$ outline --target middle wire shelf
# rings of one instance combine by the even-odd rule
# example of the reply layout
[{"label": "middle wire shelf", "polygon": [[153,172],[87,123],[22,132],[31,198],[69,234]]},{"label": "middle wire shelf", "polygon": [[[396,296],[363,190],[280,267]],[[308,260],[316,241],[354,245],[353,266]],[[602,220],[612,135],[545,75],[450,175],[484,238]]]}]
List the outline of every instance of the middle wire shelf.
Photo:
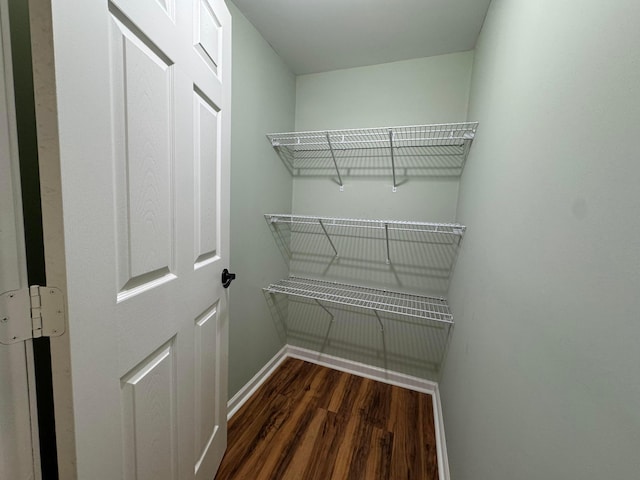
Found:
[{"label": "middle wire shelf", "polygon": [[264,214],[265,218],[269,224],[276,227],[280,224],[287,225],[291,228],[296,225],[303,227],[319,227],[319,231],[326,237],[336,256],[340,255],[332,237],[338,230],[365,231],[380,231],[380,238],[386,241],[386,262],[391,263],[390,252],[390,241],[402,238],[402,235],[411,234],[414,239],[418,240],[420,237],[413,237],[415,235],[422,235],[423,241],[427,241],[436,237],[444,238],[447,242],[460,241],[466,229],[464,225],[453,223],[439,223],[393,220],[363,219],[355,219],[313,216],[286,214]]},{"label": "middle wire shelf", "polygon": [[264,288],[266,292],[274,294],[283,294],[312,299],[316,301],[323,301],[371,310],[375,312],[384,312],[452,325],[454,319],[444,298],[432,297],[340,283],[299,277],[290,276]]}]

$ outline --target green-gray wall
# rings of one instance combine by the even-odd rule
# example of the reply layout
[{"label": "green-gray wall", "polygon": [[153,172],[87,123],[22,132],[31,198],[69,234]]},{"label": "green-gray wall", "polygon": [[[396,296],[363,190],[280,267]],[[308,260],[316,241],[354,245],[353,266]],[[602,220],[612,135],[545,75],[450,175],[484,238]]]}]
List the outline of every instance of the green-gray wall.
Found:
[{"label": "green-gray wall", "polygon": [[[472,51],[322,73],[297,76],[295,125],[297,131],[458,122],[466,121],[473,56]],[[364,218],[391,218],[441,222],[452,221],[455,217],[458,183],[457,179],[412,179],[400,187],[396,193],[391,192],[392,178],[370,180],[364,179],[345,179],[345,191],[339,193],[335,184],[325,179],[295,178],[294,183],[293,206],[295,213]]]},{"label": "green-gray wall", "polygon": [[450,289],[450,303],[457,322],[441,385],[449,457],[454,480],[523,480],[534,479],[629,480],[640,473],[640,170],[637,140],[640,118],[640,1],[620,0],[605,3],[579,0],[493,0],[475,53],[469,118],[481,122],[461,181],[458,219],[468,227]]},{"label": "green-gray wall", "polygon": [[231,268],[238,276],[231,289],[229,348],[229,396],[231,397],[263,367],[284,344],[285,340],[272,317],[261,289],[276,279],[287,276],[288,270],[262,214],[272,211],[291,211],[292,178],[265,138],[265,134],[272,131],[291,131],[294,125],[295,77],[281,59],[235,6],[229,2],[233,30],[231,184]]},{"label": "green-gray wall", "polygon": [[[300,76],[296,80],[296,131],[457,122],[466,120],[473,58],[473,51]],[[380,333],[375,316],[329,306],[337,318],[333,324],[328,323],[329,315],[316,305],[302,306],[290,301],[288,321],[288,343],[426,378],[435,378],[434,363],[439,362],[446,340],[443,330],[405,323],[396,318],[383,318],[386,332]],[[292,236],[292,243],[295,254],[291,264],[291,273],[356,284],[373,285],[396,290],[444,294],[448,286],[448,268],[439,269],[439,263],[451,263],[453,252],[447,247],[430,247],[414,242],[392,242],[392,264],[386,265],[383,242],[343,237],[335,239],[340,255],[336,260],[320,230],[316,228],[316,235]],[[376,178],[344,177],[344,191],[340,192],[337,184],[325,177],[295,177],[293,184],[293,213],[300,214],[355,218],[372,218],[440,222],[452,222],[455,218],[459,182],[457,178],[410,178],[393,193],[391,176]]]}]

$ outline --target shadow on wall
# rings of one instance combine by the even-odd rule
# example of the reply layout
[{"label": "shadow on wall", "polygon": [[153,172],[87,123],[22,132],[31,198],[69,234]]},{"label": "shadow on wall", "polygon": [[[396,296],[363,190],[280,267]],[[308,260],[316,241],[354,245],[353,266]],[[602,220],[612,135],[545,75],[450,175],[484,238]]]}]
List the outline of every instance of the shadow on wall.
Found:
[{"label": "shadow on wall", "polygon": [[[278,148],[277,151],[285,166],[294,177],[330,177],[338,171],[342,177],[367,177],[392,176],[391,160],[388,149],[379,148],[339,151],[331,152],[316,150],[295,152],[285,148]],[[441,147],[415,147],[399,148],[394,157],[394,165],[397,177],[459,177],[463,170],[465,146],[443,146]]]},{"label": "shadow on wall", "polygon": [[[314,278],[332,282],[371,286],[387,290],[394,290],[438,297],[446,295],[452,270],[457,256],[461,235],[399,229],[390,230],[371,226],[351,225],[346,222],[327,223],[310,217],[301,223],[266,220],[284,259],[290,262],[290,274],[297,277]],[[328,354],[423,378],[437,379],[446,354],[453,325],[431,320],[393,313],[381,309],[369,310],[327,301],[265,292],[265,297],[278,330],[290,344]],[[408,300],[407,309],[412,309]]]},{"label": "shadow on wall", "polygon": [[274,240],[278,246],[283,257],[289,264],[291,275],[390,289],[395,289],[420,295],[445,296],[448,290],[450,275],[457,256],[460,239],[459,235],[397,229],[386,229],[382,227],[363,227],[359,225],[345,225],[345,221],[333,224],[312,219],[305,223],[270,222],[270,226]]}]

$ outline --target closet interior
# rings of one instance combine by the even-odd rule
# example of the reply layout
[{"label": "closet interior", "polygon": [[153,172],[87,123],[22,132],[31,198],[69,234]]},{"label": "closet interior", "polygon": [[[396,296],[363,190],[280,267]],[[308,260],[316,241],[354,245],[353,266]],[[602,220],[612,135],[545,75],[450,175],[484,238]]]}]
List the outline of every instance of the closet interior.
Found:
[{"label": "closet interior", "polygon": [[[273,315],[279,321],[287,339],[297,337],[313,349],[323,353],[332,341],[345,351],[370,349],[381,367],[388,369],[390,356],[398,363],[411,362],[437,375],[445,354],[454,321],[446,299],[449,279],[466,226],[460,224],[423,221],[409,218],[396,219],[350,218],[325,216],[320,203],[316,215],[301,215],[293,213],[265,213],[264,217],[289,269],[289,277],[274,280],[263,289]],[[461,175],[478,126],[477,122],[277,133],[265,135],[292,177],[320,177],[337,187],[330,195],[342,196],[346,184],[366,178],[378,179],[377,188],[396,194],[406,183],[419,178],[442,177],[457,178]],[[421,352],[412,358],[394,336],[398,326],[413,338]],[[378,334],[365,327],[364,332],[369,338],[363,343],[357,328],[368,321],[378,326]]]}]

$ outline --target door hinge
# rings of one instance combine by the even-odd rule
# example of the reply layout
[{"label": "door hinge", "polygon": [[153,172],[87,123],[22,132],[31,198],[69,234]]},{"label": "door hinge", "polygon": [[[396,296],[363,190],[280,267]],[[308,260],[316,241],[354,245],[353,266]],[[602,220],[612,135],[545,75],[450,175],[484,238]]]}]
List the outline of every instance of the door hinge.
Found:
[{"label": "door hinge", "polygon": [[6,292],[0,295],[0,344],[8,345],[33,338],[59,336],[65,332],[65,318],[64,299],[61,289],[51,287],[34,285],[23,289]]}]

